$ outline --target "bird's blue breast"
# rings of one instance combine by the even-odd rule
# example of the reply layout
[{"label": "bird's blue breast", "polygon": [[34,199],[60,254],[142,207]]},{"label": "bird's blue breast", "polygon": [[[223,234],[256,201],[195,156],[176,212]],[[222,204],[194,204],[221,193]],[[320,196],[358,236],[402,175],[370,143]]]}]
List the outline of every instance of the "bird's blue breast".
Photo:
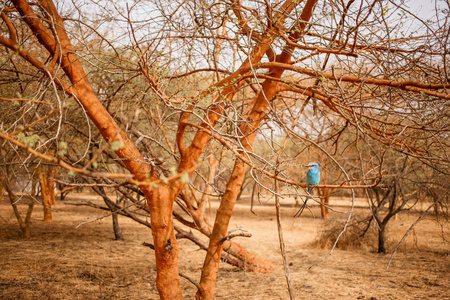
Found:
[{"label": "bird's blue breast", "polygon": [[308,171],[307,175],[307,179],[306,184],[309,185],[315,185],[319,184],[320,180],[320,174],[319,167],[317,166],[315,166]]}]

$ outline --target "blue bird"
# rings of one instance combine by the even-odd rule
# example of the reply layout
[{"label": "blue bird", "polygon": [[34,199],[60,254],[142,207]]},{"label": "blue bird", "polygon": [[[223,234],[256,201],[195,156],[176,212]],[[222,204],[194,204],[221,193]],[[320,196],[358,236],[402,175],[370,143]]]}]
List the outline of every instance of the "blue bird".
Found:
[{"label": "blue bird", "polygon": [[[307,178],[306,183],[308,185],[318,185],[320,182],[320,171],[319,166],[316,162],[312,162],[305,166],[306,167],[310,168],[307,174]],[[292,217],[300,217],[306,205],[307,201],[309,198],[307,197],[304,203],[297,213]],[[312,193],[313,188],[314,187],[308,187],[308,194]]]}]

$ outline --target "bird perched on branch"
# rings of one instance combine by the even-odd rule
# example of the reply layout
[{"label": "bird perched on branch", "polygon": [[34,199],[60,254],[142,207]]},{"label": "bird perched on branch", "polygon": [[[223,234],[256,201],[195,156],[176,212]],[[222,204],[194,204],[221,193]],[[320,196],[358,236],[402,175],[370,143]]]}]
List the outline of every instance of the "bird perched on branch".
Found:
[{"label": "bird perched on branch", "polygon": [[[310,168],[309,169],[307,176],[306,184],[309,185],[318,185],[320,182],[320,171],[319,166],[316,162],[312,162],[305,166],[306,167]],[[306,205],[307,201],[309,198],[307,197],[304,203],[297,213],[292,217],[300,217]],[[308,187],[308,194],[312,193],[313,188],[314,187]]]}]

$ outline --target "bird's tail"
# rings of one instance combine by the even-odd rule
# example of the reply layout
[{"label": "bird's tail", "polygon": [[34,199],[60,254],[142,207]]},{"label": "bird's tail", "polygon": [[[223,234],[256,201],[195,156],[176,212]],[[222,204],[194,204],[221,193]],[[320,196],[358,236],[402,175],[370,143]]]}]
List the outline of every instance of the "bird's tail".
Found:
[{"label": "bird's tail", "polygon": [[307,198],[299,210],[294,214],[293,218],[297,218],[300,217],[303,211],[306,206],[308,198]]},{"label": "bird's tail", "polygon": [[[297,218],[301,216],[302,213],[306,206],[307,202],[309,198],[307,197],[305,201],[299,210],[294,214],[293,218]],[[308,190],[308,194],[310,194],[313,188],[311,187],[309,187]]]}]

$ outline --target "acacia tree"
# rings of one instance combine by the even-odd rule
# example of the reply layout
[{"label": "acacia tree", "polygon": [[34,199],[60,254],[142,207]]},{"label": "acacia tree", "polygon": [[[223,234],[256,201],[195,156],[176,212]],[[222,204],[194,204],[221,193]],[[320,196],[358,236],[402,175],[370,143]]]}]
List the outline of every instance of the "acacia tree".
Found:
[{"label": "acacia tree", "polygon": [[[334,185],[322,184],[319,188],[351,188],[375,186],[383,175],[384,152],[365,161],[361,155],[368,139],[417,160],[441,173],[448,173],[448,87],[447,43],[449,32],[445,26],[448,16],[437,11],[438,22],[421,22],[403,6],[389,7],[381,1],[322,1],[238,2],[183,2],[137,1],[130,5],[117,4],[113,1],[95,2],[87,6],[78,2],[56,4],[49,0],[36,1],[14,0],[3,2],[1,45],[15,56],[11,62],[2,62],[11,66],[18,61],[29,64],[40,73],[15,71],[17,83],[38,75],[54,113],[63,111],[68,102],[78,103],[81,115],[85,114],[103,137],[103,147],[94,137],[90,128],[83,140],[92,145],[98,142],[98,154],[112,150],[118,158],[116,167],[104,172],[95,171],[96,155],[85,161],[73,160],[61,144],[67,138],[55,133],[37,147],[29,147],[19,140],[14,128],[3,126],[0,135],[11,147],[23,147],[38,158],[61,166],[70,172],[105,180],[124,180],[137,185],[146,198],[150,215],[157,270],[157,286],[161,299],[180,299],[181,291],[178,275],[178,249],[172,215],[175,201],[189,214],[190,222],[175,212],[177,220],[210,236],[196,298],[212,299],[223,248],[238,255],[244,250],[230,240],[228,225],[248,167],[252,176],[261,183],[265,177],[283,182],[300,195],[305,184],[288,176],[283,167],[296,168],[299,163],[295,159],[303,150],[311,160],[317,157],[311,149],[325,153],[341,172],[344,181]],[[190,178],[202,174],[202,165],[215,151],[219,144],[228,154],[216,160],[229,162],[229,175],[223,190],[217,192],[221,200],[213,225],[209,226],[203,215],[206,199],[197,205],[183,189]],[[352,162],[341,163],[336,158],[339,154],[323,147],[329,139],[344,149],[353,145],[360,165],[355,168]],[[273,135],[282,133],[297,147],[290,153],[271,141]],[[271,150],[267,156],[257,155],[256,146],[266,142]],[[354,139],[343,145],[342,133],[352,127]],[[31,133],[44,116],[36,114],[27,129]],[[6,103],[17,101],[17,95],[10,90],[2,100]],[[44,95],[28,93],[29,101],[41,101]],[[324,125],[325,131],[317,132],[317,121]],[[215,175],[211,172],[206,183],[211,184]],[[405,30],[405,24],[418,27]],[[50,118],[52,114],[48,109],[44,117]],[[57,155],[48,154],[52,147]],[[67,118],[60,113],[58,121]],[[120,171],[125,167],[129,174]]]}]

